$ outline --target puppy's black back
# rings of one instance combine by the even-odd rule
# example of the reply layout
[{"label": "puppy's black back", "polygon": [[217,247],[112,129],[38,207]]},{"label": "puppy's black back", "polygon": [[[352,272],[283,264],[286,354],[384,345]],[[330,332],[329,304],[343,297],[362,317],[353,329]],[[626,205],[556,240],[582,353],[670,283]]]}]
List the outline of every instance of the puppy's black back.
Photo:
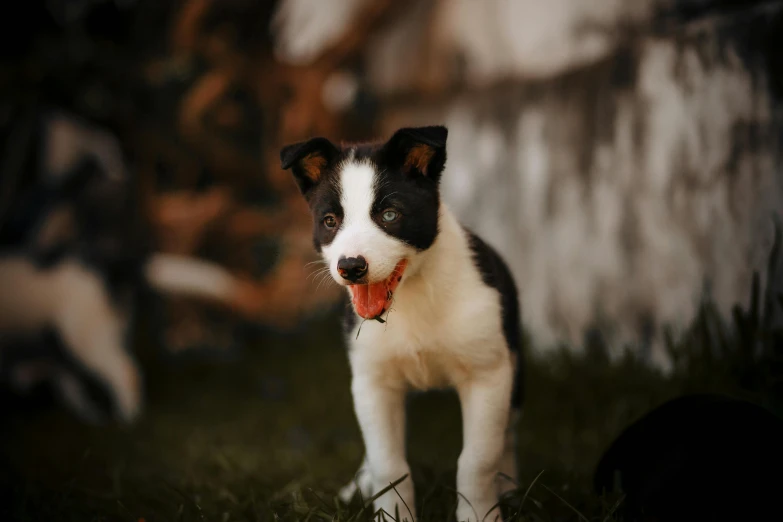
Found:
[{"label": "puppy's black back", "polygon": [[524,359],[522,351],[522,327],[520,317],[520,308],[516,284],[508,267],[499,254],[476,234],[466,229],[469,239],[469,245],[474,258],[474,262],[485,284],[500,293],[503,333],[509,348],[516,356],[515,383],[512,398],[512,408],[520,409],[524,400],[523,370],[524,364]]}]

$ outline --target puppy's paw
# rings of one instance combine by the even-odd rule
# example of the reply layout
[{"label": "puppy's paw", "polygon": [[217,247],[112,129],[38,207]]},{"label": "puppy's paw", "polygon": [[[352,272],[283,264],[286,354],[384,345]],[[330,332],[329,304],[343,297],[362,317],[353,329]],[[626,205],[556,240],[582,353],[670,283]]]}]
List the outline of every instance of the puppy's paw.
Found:
[{"label": "puppy's paw", "polygon": [[457,514],[456,512],[458,522],[502,522],[503,520],[500,508],[496,506],[492,508],[492,504],[484,504],[476,506],[469,505],[468,503],[463,501],[458,505]]},{"label": "puppy's paw", "polygon": [[365,459],[359,469],[356,473],[353,480],[339,491],[338,495],[341,501],[348,504],[358,492],[361,493],[361,497],[366,500],[372,496],[372,483],[371,476],[366,459]]}]

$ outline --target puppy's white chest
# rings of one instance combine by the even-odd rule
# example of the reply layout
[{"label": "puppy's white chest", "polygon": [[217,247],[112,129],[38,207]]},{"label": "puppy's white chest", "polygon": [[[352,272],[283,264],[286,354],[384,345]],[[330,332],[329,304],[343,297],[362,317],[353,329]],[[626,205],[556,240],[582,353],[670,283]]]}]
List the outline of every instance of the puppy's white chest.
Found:
[{"label": "puppy's white chest", "polygon": [[437,344],[422,345],[400,342],[391,343],[381,341],[371,346],[357,343],[352,350],[351,359],[354,372],[373,375],[374,379],[379,380],[393,387],[409,387],[421,390],[455,385],[467,377],[467,369],[457,356],[449,349]]},{"label": "puppy's white chest", "polygon": [[456,386],[483,368],[492,366],[508,355],[501,329],[499,307],[496,296],[491,292],[477,291],[471,299],[447,302],[437,308],[430,306],[416,306],[415,301],[402,301],[395,306],[384,324],[373,321],[365,321],[356,338],[357,328],[350,339],[350,355],[353,371],[367,374],[392,386],[405,386],[420,390]]}]

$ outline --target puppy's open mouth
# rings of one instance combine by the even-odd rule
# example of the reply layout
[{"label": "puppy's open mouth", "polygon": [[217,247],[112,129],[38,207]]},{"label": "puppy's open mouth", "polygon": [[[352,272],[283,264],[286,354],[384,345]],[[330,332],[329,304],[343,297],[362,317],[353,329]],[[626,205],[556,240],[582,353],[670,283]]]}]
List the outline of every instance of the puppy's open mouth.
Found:
[{"label": "puppy's open mouth", "polygon": [[380,282],[369,284],[357,284],[349,286],[352,298],[352,302],[355,310],[358,315],[366,319],[379,319],[390,307],[394,292],[402,278],[403,273],[407,265],[407,260],[403,258],[396,266],[388,278]]}]

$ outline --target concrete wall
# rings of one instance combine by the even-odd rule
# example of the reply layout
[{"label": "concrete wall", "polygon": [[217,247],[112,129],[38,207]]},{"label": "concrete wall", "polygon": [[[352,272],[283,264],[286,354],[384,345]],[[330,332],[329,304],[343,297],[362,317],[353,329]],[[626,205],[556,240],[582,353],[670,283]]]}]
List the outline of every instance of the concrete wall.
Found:
[{"label": "concrete wall", "polygon": [[[445,198],[463,220],[507,256],[522,292],[524,321],[542,348],[564,340],[578,347],[586,330],[599,325],[613,346],[644,339],[658,365],[668,364],[661,351],[660,327],[688,325],[705,285],[724,313],[738,302],[746,303],[753,270],[764,266],[772,235],[771,211],[783,208],[783,179],[780,174],[781,110],[776,72],[783,44],[782,8],[775,2],[745,3],[694,1],[673,2],[604,0],[490,1],[457,0],[415,4],[374,38],[365,58],[366,87],[381,100],[383,134],[401,125],[445,122],[450,128],[448,171],[444,178]],[[300,42],[298,59],[307,61],[305,49],[317,49],[317,23],[310,33],[300,32],[299,39],[278,37],[279,56],[296,56],[294,41]],[[306,0],[288,0],[284,5],[307,4]],[[345,5],[344,18],[349,21],[351,8]]]}]

